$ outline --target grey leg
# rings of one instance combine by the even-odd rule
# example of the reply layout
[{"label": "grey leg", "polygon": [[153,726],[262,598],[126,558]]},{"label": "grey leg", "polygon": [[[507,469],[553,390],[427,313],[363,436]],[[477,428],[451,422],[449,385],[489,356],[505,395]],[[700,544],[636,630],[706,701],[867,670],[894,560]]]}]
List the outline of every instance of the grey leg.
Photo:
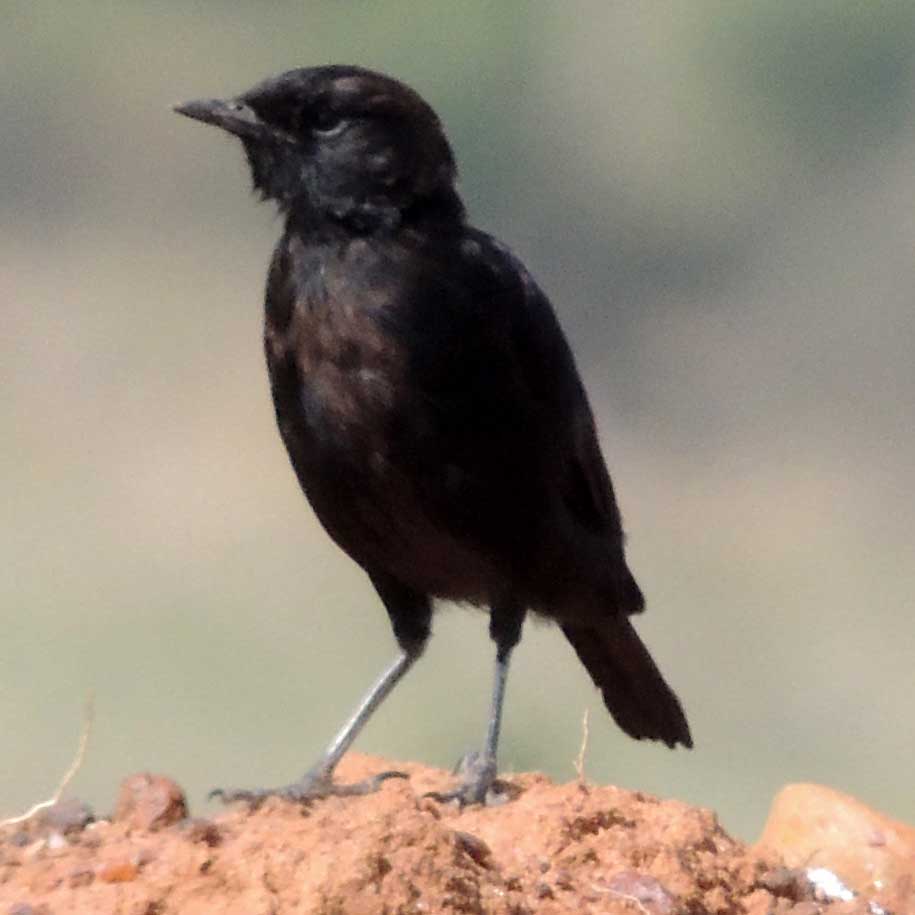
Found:
[{"label": "grey leg", "polygon": [[419,655],[402,651],[392,664],[387,668],[363,699],[351,717],[343,726],[333,739],[322,757],[305,777],[329,779],[340,760],[349,748],[370,718],[387,696],[413,665]]},{"label": "grey leg", "polygon": [[441,801],[457,800],[461,805],[479,803],[496,802],[491,793],[497,778],[497,755],[506,685],[511,655],[520,638],[525,611],[511,604],[493,606],[490,624],[490,633],[497,647],[489,721],[482,753],[471,753],[463,759],[459,767],[459,773],[462,777],[461,784],[453,791],[442,793],[434,792],[429,795]]},{"label": "grey leg", "polygon": [[388,610],[401,652],[372,687],[317,761],[298,782],[275,789],[217,789],[209,795],[227,802],[243,801],[256,806],[268,797],[276,795],[299,803],[334,795],[359,795],[373,792],[388,778],[407,778],[406,773],[388,770],[356,784],[338,784],[332,780],[335,768],[373,714],[422,653],[430,632],[431,607],[426,596],[414,593],[397,582],[381,577],[371,577]]}]

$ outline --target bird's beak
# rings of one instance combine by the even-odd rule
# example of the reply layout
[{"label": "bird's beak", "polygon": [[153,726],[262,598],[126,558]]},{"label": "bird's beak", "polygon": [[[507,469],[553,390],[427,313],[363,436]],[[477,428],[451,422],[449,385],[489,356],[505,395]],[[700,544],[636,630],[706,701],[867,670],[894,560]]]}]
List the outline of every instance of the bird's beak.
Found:
[{"label": "bird's beak", "polygon": [[262,139],[271,131],[249,106],[235,99],[226,100],[213,99],[209,100],[195,100],[174,106],[174,111],[187,117],[216,126],[241,138]]}]

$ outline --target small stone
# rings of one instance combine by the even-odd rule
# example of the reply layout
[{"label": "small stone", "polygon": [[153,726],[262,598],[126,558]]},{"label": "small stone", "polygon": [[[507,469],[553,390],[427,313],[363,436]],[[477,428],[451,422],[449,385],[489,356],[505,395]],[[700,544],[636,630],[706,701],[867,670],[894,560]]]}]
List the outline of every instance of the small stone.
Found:
[{"label": "small stone", "polygon": [[98,867],[96,873],[97,877],[102,881],[108,883],[117,883],[130,882],[136,879],[139,873],[139,869],[136,863],[132,861],[123,859],[106,862]]},{"label": "small stone", "polygon": [[788,899],[796,902],[813,900],[814,889],[809,880],[806,871],[800,868],[779,867],[765,873],[759,880],[759,884],[775,896]]},{"label": "small stone", "polygon": [[78,888],[90,885],[93,881],[95,876],[91,868],[85,867],[79,867],[70,873],[68,879],[68,883],[71,888]]},{"label": "small stone", "polygon": [[457,846],[462,850],[476,863],[481,866],[486,867],[490,867],[491,852],[487,844],[481,839],[469,833],[460,831],[455,831],[454,836]]},{"label": "small stone", "polygon": [[185,837],[192,842],[205,844],[210,847],[216,847],[222,843],[222,834],[218,826],[211,821],[203,818],[190,818],[181,824]]},{"label": "small stone", "polygon": [[561,869],[556,872],[554,876],[555,885],[560,889],[569,891],[574,889],[574,884],[571,875],[567,870]]},{"label": "small stone", "polygon": [[54,831],[47,837],[47,848],[51,851],[58,851],[67,847],[69,843],[62,833]]},{"label": "small stone", "polygon": [[158,830],[178,822],[187,816],[187,806],[184,794],[180,787],[171,779],[146,773],[142,773],[128,777],[122,782],[113,819],[134,829],[147,830]]},{"label": "small stone", "polygon": [[810,868],[804,872],[811,885],[815,901],[850,901],[855,898],[855,894],[839,880],[833,872],[825,868]]},{"label": "small stone", "polygon": [[615,894],[636,901],[641,907],[654,915],[670,915],[674,912],[676,900],[672,894],[656,879],[652,876],[635,871],[623,871],[618,873],[609,881],[608,888]]},{"label": "small stone", "polygon": [[785,786],[774,799],[759,845],[759,849],[775,851],[790,868],[826,868],[856,892],[869,896],[909,874],[915,872],[915,828],[889,818],[852,797],[826,787],[812,784],[799,784]]},{"label": "small stone", "polygon": [[133,854],[132,859],[139,868],[143,868],[156,859],[156,854],[150,847],[141,847]]},{"label": "small stone", "polygon": [[165,909],[164,904],[156,900],[140,900],[129,910],[128,915],[163,915]]},{"label": "small stone", "polygon": [[111,825],[110,821],[106,820],[99,820],[89,824],[80,836],[80,845],[86,848],[97,848],[101,847],[105,840],[107,831]]},{"label": "small stone", "polygon": [[75,798],[70,798],[60,801],[40,814],[40,823],[50,831],[66,835],[81,832],[95,819],[93,811],[89,805]]}]

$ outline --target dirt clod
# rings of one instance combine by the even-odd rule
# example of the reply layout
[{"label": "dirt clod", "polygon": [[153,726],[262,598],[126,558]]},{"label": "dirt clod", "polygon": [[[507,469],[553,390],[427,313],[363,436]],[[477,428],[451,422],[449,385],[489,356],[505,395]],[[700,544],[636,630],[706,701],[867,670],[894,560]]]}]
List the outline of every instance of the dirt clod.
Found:
[{"label": "dirt clod", "polygon": [[192,842],[201,843],[213,848],[222,843],[222,834],[218,826],[210,820],[201,818],[191,818],[181,822],[180,827],[185,837]]},{"label": "dirt clod", "polygon": [[469,833],[456,830],[454,833],[455,839],[459,847],[463,850],[478,864],[484,867],[489,867],[491,863],[491,852],[487,844],[477,837]]},{"label": "dirt clod", "polygon": [[142,773],[125,779],[121,785],[113,820],[134,829],[149,831],[161,829],[180,821],[187,816],[187,806],[183,790],[172,780],[163,776]]},{"label": "dirt clod", "polygon": [[[512,777],[514,800],[500,806],[459,808],[422,797],[427,791],[446,791],[454,782],[449,773],[404,763],[410,780],[387,780],[375,795],[331,798],[304,807],[270,798],[255,812],[239,804],[209,819],[182,820],[178,828],[160,828],[184,814],[183,796],[175,783],[139,776],[127,780],[114,821],[101,821],[74,835],[53,853],[42,838],[23,848],[0,833],[0,915],[212,915],[247,915],[270,912],[291,915],[667,915],[864,915],[870,911],[864,897],[847,902],[813,901],[799,873],[786,870],[776,853],[755,851],[730,837],[709,811],[608,786],[556,785],[536,773]],[[350,755],[341,767],[340,779],[356,782],[393,766],[388,761]],[[884,905],[896,915],[909,915],[909,908]],[[912,888],[897,888],[899,901]]]}]

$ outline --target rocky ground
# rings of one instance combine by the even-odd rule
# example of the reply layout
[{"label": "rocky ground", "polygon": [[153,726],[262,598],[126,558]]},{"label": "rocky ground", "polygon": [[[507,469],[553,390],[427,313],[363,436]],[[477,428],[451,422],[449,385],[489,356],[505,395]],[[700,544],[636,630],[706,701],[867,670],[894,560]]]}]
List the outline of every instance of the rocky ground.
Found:
[{"label": "rocky ground", "polygon": [[374,796],[323,799],[306,807],[270,800],[254,813],[236,805],[208,821],[189,817],[179,787],[166,779],[141,775],[124,781],[114,814],[93,822],[80,804],[68,802],[23,824],[8,825],[0,831],[0,915],[294,915],[452,915],[534,915],[637,913],[644,915],[865,915],[915,915],[915,832],[837,793],[814,786],[792,786],[779,795],[760,845],[749,847],[727,835],[711,811],[616,788],[575,782],[557,786],[537,773],[510,777],[512,799],[497,807],[459,809],[422,795],[451,786],[454,777],[443,771],[352,754],[341,765],[341,780],[355,780],[395,767],[409,772],[409,780],[389,779]]}]

